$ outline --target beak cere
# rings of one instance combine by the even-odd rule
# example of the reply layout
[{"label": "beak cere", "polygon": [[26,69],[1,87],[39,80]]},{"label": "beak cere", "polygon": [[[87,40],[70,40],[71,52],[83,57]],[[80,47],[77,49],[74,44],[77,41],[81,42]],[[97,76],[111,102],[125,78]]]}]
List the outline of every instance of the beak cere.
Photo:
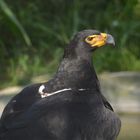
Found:
[{"label": "beak cere", "polygon": [[115,46],[115,42],[113,36],[109,34],[103,33],[99,34],[101,35],[92,35],[88,36],[85,40],[87,43],[91,45],[91,47],[101,47],[105,45],[111,45]]}]

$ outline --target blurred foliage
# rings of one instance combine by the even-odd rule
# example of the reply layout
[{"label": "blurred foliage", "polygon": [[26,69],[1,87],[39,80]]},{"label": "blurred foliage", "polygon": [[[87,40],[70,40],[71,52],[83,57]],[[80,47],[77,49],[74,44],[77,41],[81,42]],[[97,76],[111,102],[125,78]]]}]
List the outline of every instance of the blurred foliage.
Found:
[{"label": "blurred foliage", "polygon": [[116,44],[117,48],[111,49],[108,47],[101,49],[95,53],[94,61],[96,68],[98,72],[107,71],[124,71],[131,70],[140,71],[140,40],[140,0],[93,0],[88,0],[84,1],[76,0],[32,0],[28,1],[24,0],[13,1],[9,0],[0,0],[0,65],[1,63],[0,72],[0,84],[3,85],[6,83],[6,85],[13,84],[24,84],[25,80],[30,81],[30,77],[41,74],[50,73],[55,71],[59,63],[61,57],[63,53],[63,49],[70,39],[72,35],[78,31],[91,28],[110,33],[114,36],[116,40]]}]

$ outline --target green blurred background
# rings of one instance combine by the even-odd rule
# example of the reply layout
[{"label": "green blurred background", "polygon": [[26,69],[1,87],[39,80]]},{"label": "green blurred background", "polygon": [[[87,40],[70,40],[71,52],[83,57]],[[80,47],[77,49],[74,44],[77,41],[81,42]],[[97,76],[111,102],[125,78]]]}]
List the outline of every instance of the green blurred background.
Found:
[{"label": "green blurred background", "polygon": [[[15,85],[23,85],[31,83],[32,76],[33,77],[46,74],[50,76],[56,71],[63,53],[64,48],[74,34],[78,31],[85,29],[97,29],[103,32],[107,32],[111,34],[115,37],[117,49],[114,49],[109,47],[105,47],[101,49],[94,54],[94,64],[97,72],[100,73],[105,72],[128,71],[140,71],[140,0],[70,0],[16,0],[0,0],[0,89]],[[127,124],[125,125],[120,138],[118,139],[140,139],[138,135],[140,128],[139,126]],[[135,129],[134,134],[137,137],[130,136],[130,131]],[[127,138],[125,137],[129,134]]]},{"label": "green blurred background", "polygon": [[[117,49],[111,49],[107,47],[102,49],[95,54],[94,61],[97,72],[108,71],[128,71],[132,70],[139,71],[140,69],[140,0],[93,0],[88,0],[84,1],[78,0],[32,0],[28,1],[24,0],[20,0],[16,1],[12,0],[0,0],[0,65],[1,63],[0,72],[0,88],[6,81],[6,87],[8,83],[9,84],[23,84],[30,80],[30,77],[37,75],[54,72],[63,53],[63,49],[70,39],[72,35],[78,31],[85,29],[97,29],[103,32],[108,32],[115,36]],[[107,63],[102,63],[105,61]]]}]

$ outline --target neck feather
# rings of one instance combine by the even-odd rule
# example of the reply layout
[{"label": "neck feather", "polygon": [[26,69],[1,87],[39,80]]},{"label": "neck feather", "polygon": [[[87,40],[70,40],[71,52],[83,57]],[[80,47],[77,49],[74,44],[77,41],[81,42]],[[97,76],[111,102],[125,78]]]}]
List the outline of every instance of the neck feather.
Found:
[{"label": "neck feather", "polygon": [[56,75],[56,79],[61,79],[58,81],[63,81],[63,86],[66,88],[70,88],[68,87],[75,88],[84,88],[99,89],[99,82],[91,60],[83,59],[79,57],[80,58],[74,59],[64,58],[60,65],[60,66]]},{"label": "neck feather", "polygon": [[99,92],[100,88],[99,83],[96,73],[92,64],[92,58],[91,53],[89,54],[81,54],[85,52],[79,52],[81,53],[77,55],[75,50],[68,50],[71,48],[67,48],[65,51],[63,59],[54,78],[48,83],[50,88],[50,89],[57,90],[65,88],[83,89],[92,89],[96,90],[96,88]]}]

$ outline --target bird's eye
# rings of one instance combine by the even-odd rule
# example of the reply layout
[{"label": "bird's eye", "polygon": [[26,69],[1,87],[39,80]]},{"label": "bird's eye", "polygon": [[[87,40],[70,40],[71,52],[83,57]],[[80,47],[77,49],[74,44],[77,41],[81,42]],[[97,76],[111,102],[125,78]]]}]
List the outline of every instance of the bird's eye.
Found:
[{"label": "bird's eye", "polygon": [[87,40],[90,41],[94,39],[96,37],[88,37]]}]

